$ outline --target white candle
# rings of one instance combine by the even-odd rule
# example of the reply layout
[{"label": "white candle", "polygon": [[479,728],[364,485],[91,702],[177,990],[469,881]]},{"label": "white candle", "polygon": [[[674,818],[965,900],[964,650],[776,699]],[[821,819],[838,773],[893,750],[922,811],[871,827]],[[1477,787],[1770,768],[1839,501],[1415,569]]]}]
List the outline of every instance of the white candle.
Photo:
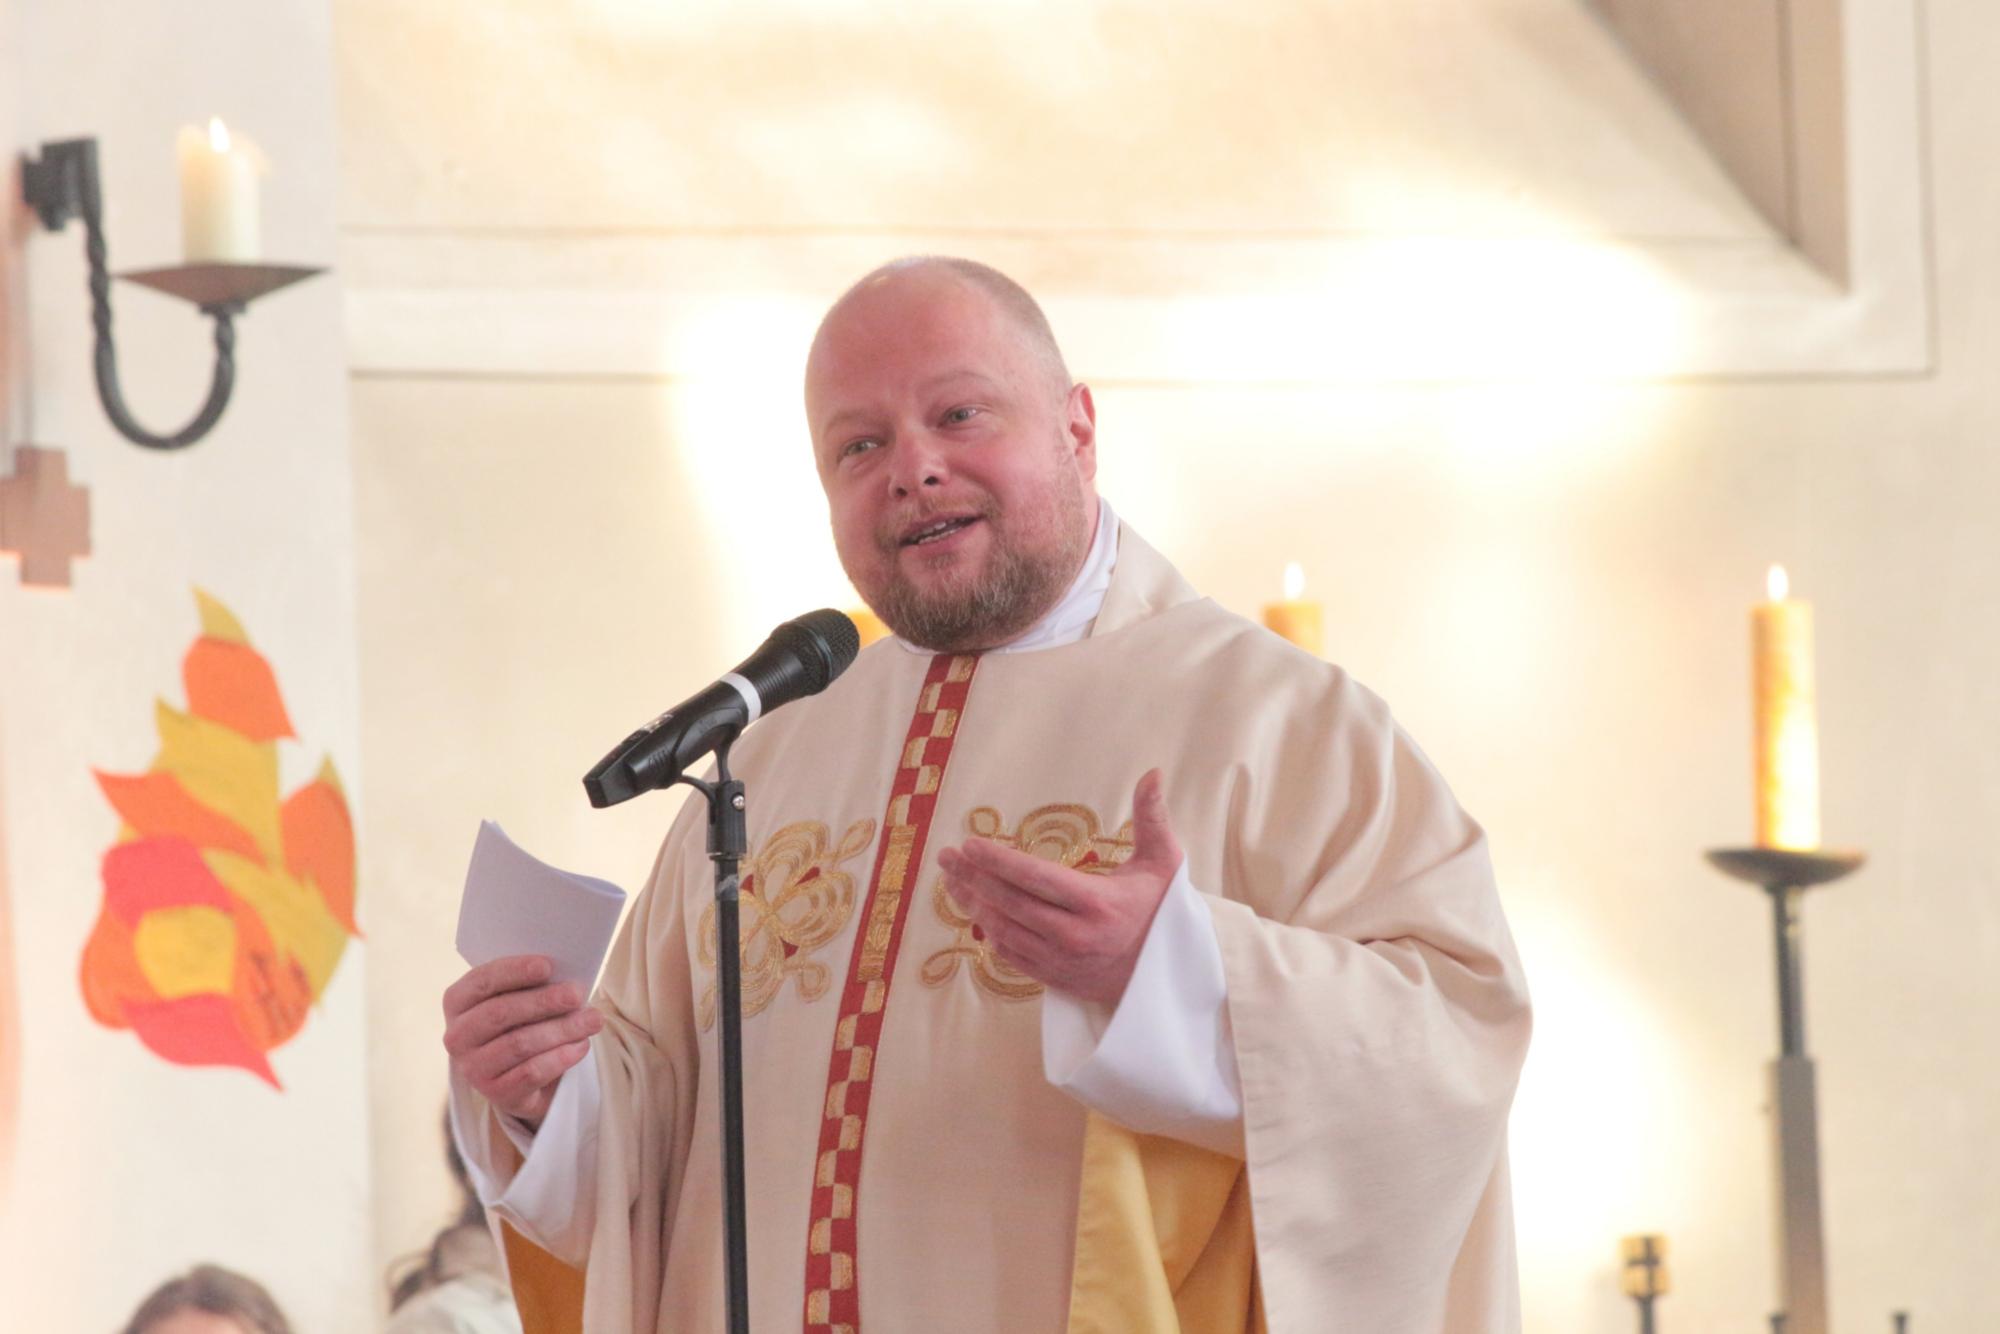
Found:
[{"label": "white candle", "polygon": [[1754,754],[1756,843],[1762,847],[1798,850],[1815,850],[1820,844],[1819,775],[1811,604],[1789,597],[1789,583],[1782,566],[1772,566],[1767,579],[1769,600],[1753,607]]},{"label": "white candle", "polygon": [[181,128],[178,144],[182,192],[183,259],[190,263],[255,261],[259,256],[259,205],[257,187],[257,156],[255,146],[239,137],[234,140],[220,118],[211,120],[205,132],[192,126]]}]

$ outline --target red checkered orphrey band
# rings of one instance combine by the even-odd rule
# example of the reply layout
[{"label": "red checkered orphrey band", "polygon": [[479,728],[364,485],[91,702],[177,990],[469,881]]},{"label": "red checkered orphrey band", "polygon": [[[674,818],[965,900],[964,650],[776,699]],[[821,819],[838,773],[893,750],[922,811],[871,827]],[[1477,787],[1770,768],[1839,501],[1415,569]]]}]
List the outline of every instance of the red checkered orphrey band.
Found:
[{"label": "red checkered orphrey band", "polygon": [[938,655],[932,660],[895,773],[870,886],[861,914],[833,1041],[815,1171],[806,1262],[804,1329],[810,1334],[858,1334],[860,1321],[857,1258],[858,1188],[878,1042],[909,906],[914,873],[921,863],[939,790],[978,661],[977,657]]}]

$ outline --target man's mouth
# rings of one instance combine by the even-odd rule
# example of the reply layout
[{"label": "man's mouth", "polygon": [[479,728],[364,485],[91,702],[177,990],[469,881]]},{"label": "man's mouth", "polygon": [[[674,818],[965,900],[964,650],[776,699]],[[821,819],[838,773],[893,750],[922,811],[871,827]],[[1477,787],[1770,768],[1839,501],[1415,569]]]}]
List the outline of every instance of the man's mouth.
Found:
[{"label": "man's mouth", "polygon": [[965,515],[931,520],[905,531],[898,544],[903,547],[921,546],[941,540],[979,521],[979,515]]}]

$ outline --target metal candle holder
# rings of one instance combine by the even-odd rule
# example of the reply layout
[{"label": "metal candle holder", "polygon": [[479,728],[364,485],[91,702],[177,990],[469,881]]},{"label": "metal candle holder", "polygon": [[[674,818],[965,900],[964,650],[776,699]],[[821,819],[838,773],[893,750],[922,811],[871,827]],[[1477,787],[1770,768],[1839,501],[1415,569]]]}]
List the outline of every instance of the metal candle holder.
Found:
[{"label": "metal candle holder", "polygon": [[1655,1305],[1657,1299],[1670,1291],[1670,1275],[1666,1261],[1667,1239],[1657,1234],[1640,1234],[1621,1239],[1622,1292],[1634,1300],[1639,1314],[1639,1334],[1656,1334]]},{"label": "metal candle holder", "polygon": [[95,376],[101,402],[114,428],[137,445],[160,450],[179,449],[200,439],[217,423],[232,393],[234,378],[234,319],[253,300],[320,272],[322,268],[248,263],[198,263],[116,275],[191,302],[214,321],[215,366],[209,394],[193,419],[179,431],[160,435],[142,428],[125,404],[119,382],[112,332],[110,281],[102,223],[102,198],[95,138],[44,142],[40,157],[22,160],[22,195],[47,230],[60,231],[72,217],[81,217],[85,228],[93,327]]},{"label": "metal candle holder", "polygon": [[1706,858],[1724,873],[1762,888],[1772,900],[1781,1053],[1769,1066],[1775,1123],[1782,1313],[1773,1325],[1789,1334],[1828,1334],[1827,1289],[1818,1148],[1815,1073],[1805,1045],[1802,979],[1802,932],[1799,910],[1805,889],[1839,880],[1862,865],[1866,855],[1852,851],[1800,851],[1757,847],[1710,850]]}]

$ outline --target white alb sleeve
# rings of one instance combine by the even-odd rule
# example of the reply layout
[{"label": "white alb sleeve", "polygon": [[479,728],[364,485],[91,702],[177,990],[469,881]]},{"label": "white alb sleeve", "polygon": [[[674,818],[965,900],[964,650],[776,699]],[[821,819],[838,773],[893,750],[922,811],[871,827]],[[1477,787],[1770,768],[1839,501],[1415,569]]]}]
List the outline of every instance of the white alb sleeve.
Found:
[{"label": "white alb sleeve", "polygon": [[1047,1080],[1096,1111],[1135,1131],[1168,1136],[1238,1158],[1243,1155],[1242,1094],[1227,1007],[1226,983],[1220,947],[1208,906],[1191,882],[1184,858],[1151,924],[1132,977],[1115,1009],[1074,997],[1053,988],[1045,989],[1042,1016],[1043,1063]]},{"label": "white alb sleeve", "polygon": [[580,1267],[586,1259],[595,1215],[598,1117],[602,1097],[594,1048],[561,1077],[549,1110],[537,1131],[493,1108],[493,1117],[523,1158],[510,1179],[493,1157],[483,1135],[466,1133],[480,1121],[472,1091],[454,1071],[451,1079],[450,1112],[453,1132],[477,1196],[490,1213],[505,1219],[521,1234],[568,1264]]}]

